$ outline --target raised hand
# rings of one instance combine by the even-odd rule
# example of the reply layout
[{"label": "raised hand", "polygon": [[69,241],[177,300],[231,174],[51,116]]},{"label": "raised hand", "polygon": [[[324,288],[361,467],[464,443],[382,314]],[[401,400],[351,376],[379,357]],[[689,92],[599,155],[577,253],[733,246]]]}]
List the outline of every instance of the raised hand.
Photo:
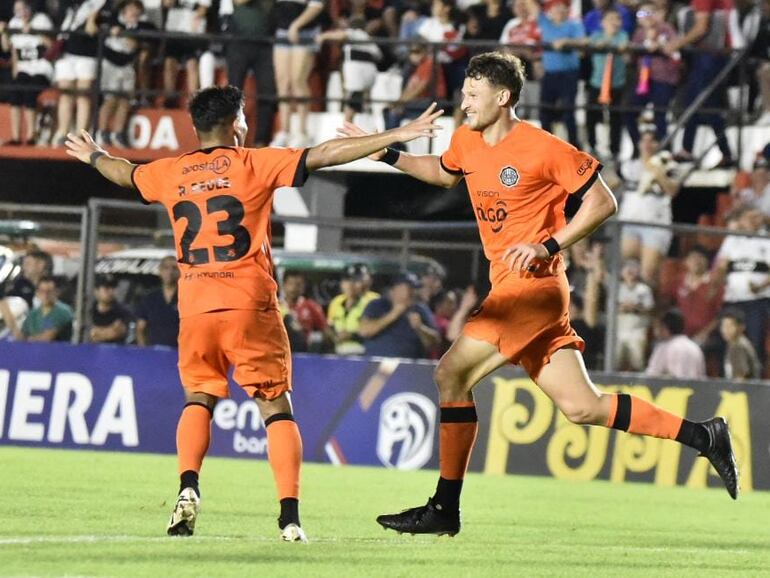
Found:
[{"label": "raised hand", "polygon": [[437,105],[434,101],[420,116],[403,126],[392,130],[399,135],[399,142],[407,142],[422,137],[427,137],[432,138],[436,136],[435,132],[444,128],[439,125],[435,124],[435,120],[443,114],[443,109],[436,110]]},{"label": "raised hand", "polygon": [[[367,136],[371,133],[368,133],[358,126],[350,122],[344,122],[342,127],[337,128],[337,135],[341,137],[356,137]],[[366,157],[374,161],[380,161],[386,152],[386,149],[382,149]]]},{"label": "raised hand", "polygon": [[90,164],[90,159],[93,152],[106,152],[100,147],[95,142],[91,136],[86,130],[81,130],[80,134],[68,133],[65,144],[67,148],[66,153],[85,163]]}]

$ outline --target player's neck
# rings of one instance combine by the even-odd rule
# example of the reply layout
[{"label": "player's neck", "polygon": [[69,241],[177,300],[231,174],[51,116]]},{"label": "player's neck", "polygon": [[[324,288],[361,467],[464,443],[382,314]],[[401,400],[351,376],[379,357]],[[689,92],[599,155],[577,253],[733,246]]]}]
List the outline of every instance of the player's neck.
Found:
[{"label": "player's neck", "polygon": [[234,135],[213,134],[210,136],[202,137],[200,140],[200,149],[207,149],[219,147],[229,147],[238,146]]},{"label": "player's neck", "polygon": [[520,120],[514,116],[502,115],[497,121],[490,125],[482,131],[482,139],[490,146],[495,146],[507,136],[514,127]]}]

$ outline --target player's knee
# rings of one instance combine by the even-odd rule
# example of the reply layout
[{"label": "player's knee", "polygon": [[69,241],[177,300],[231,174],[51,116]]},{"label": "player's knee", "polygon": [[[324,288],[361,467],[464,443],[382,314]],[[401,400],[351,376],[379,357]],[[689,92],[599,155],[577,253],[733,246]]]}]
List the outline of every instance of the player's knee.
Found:
[{"label": "player's knee", "polygon": [[185,391],[185,402],[188,404],[192,403],[204,405],[213,412],[219,398],[215,396],[202,392],[193,392]]},{"label": "player's knee", "polygon": [[447,363],[440,362],[434,371],[434,380],[441,394],[455,394],[466,393],[470,388],[466,386],[462,377],[458,372],[453,370]]}]

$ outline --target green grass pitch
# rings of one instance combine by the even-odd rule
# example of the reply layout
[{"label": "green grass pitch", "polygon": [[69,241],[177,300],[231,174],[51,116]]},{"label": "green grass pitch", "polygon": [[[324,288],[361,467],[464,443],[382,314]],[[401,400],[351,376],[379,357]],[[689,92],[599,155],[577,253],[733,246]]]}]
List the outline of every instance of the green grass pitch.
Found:
[{"label": "green grass pitch", "polygon": [[535,477],[469,475],[462,508],[464,529],[457,537],[407,536],[384,531],[373,521],[376,515],[423,503],[434,488],[436,472],[402,472],[371,468],[306,465],[303,470],[303,524],[311,541],[308,546],[278,542],[277,507],[270,471],[264,462],[209,458],[202,473],[202,510],[194,538],[168,538],[164,530],[177,489],[174,457],[168,456],[0,447],[0,574],[4,576],[205,576],[328,577],[579,576],[770,576],[770,541],[768,529],[769,493],[747,494],[734,503],[723,490],[666,489],[642,484],[574,483]]}]

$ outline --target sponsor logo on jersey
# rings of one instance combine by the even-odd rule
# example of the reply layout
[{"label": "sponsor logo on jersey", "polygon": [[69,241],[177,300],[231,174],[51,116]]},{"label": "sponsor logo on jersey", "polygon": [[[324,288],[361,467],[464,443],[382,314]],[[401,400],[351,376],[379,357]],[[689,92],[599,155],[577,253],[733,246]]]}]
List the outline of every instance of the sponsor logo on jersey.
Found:
[{"label": "sponsor logo on jersey", "polygon": [[196,164],[183,167],[182,172],[183,175],[193,172],[211,171],[217,174],[223,174],[230,168],[231,162],[229,158],[223,154],[210,161]]},{"label": "sponsor logo on jersey", "polygon": [[503,224],[508,215],[506,203],[502,199],[495,202],[494,206],[488,207],[476,206],[475,208],[477,217],[480,223],[481,222],[489,223],[492,232],[497,233],[502,230]]},{"label": "sponsor logo on jersey", "polygon": [[502,169],[499,177],[502,184],[507,187],[512,187],[517,184],[519,180],[519,176],[518,171],[514,168],[510,166],[507,166]]},{"label": "sponsor logo on jersey", "polygon": [[577,170],[577,174],[580,176],[584,175],[591,167],[593,164],[593,159],[586,159],[580,166]]},{"label": "sponsor logo on jersey", "polygon": [[377,456],[385,467],[407,470],[419,469],[429,461],[432,455],[435,423],[437,410],[435,404],[425,396],[417,393],[406,392],[393,395],[386,400],[381,407],[377,443]]}]

